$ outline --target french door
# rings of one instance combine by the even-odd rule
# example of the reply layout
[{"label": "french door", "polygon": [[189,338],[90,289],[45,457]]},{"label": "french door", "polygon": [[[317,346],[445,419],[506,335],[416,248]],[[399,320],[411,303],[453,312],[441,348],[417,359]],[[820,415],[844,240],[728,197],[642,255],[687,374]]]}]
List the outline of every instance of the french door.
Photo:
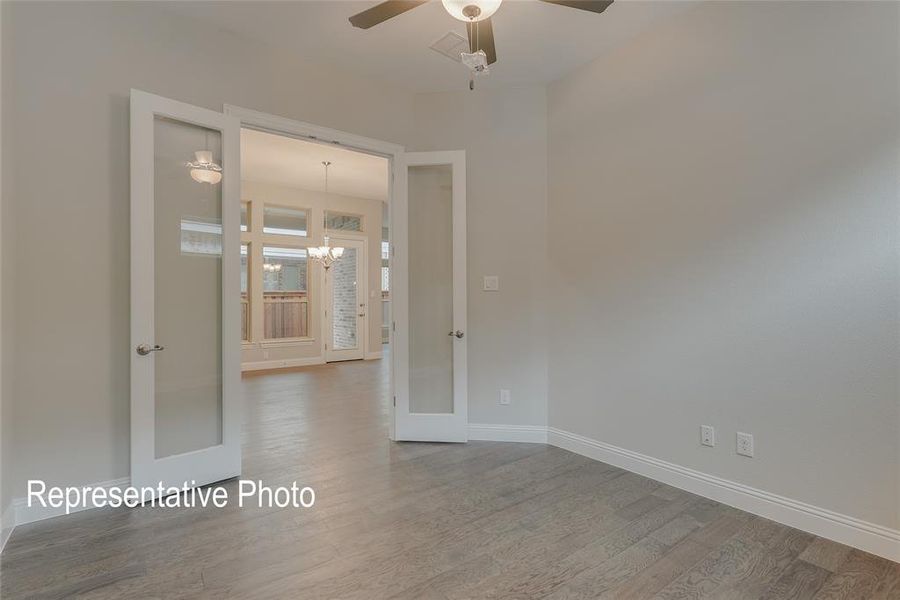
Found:
[{"label": "french door", "polygon": [[331,236],[332,245],[345,248],[343,254],[325,273],[325,318],[326,362],[364,359],[367,340],[367,319],[368,311],[365,243],[361,240],[343,239]]},{"label": "french door", "polygon": [[132,89],[131,102],[131,481],[137,487],[203,485],[241,474],[240,409],[240,246],[239,209],[240,173],[239,150],[240,122],[233,117]]},{"label": "french door", "polygon": [[392,300],[395,318],[394,345],[395,402],[394,438],[398,440],[467,442],[466,305],[466,197],[465,154],[462,150],[446,152],[418,152],[402,154],[395,160],[393,220],[395,250],[392,273]]}]

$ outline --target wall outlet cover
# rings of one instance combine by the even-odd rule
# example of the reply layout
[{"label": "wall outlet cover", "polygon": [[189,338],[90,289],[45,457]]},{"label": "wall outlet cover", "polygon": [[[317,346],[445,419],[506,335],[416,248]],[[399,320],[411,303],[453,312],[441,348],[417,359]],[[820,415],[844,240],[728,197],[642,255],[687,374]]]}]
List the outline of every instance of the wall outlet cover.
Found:
[{"label": "wall outlet cover", "polygon": [[754,457],[754,440],[752,434],[741,432],[737,432],[736,439],[736,454],[749,457]]},{"label": "wall outlet cover", "polygon": [[700,428],[701,437],[700,438],[701,445],[705,446],[714,447],[715,445],[715,432],[714,427],[706,425],[702,425]]},{"label": "wall outlet cover", "polygon": [[504,405],[511,405],[511,394],[510,390],[506,389],[501,389],[499,396],[499,404]]},{"label": "wall outlet cover", "polygon": [[499,291],[499,276],[493,275],[483,276],[483,291]]}]

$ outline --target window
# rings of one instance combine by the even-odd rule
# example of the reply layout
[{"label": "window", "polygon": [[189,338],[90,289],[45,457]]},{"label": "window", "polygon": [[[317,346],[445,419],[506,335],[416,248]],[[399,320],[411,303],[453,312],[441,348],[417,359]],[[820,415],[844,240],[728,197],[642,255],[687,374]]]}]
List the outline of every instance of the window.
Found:
[{"label": "window", "polygon": [[249,229],[249,203],[243,201],[240,206],[240,230],[243,232],[247,232]]},{"label": "window", "polygon": [[298,209],[265,205],[263,211],[263,233],[269,234],[298,236],[303,237],[307,236],[308,211],[304,209]]},{"label": "window", "polygon": [[308,266],[306,249],[263,246],[263,272],[264,338],[269,339],[300,338],[309,336]]},{"label": "window", "polygon": [[353,231],[362,231],[362,216],[348,214],[330,211],[325,212],[326,229],[330,230]]},{"label": "window", "polygon": [[249,341],[250,337],[250,321],[249,298],[248,291],[249,289],[248,282],[249,246],[243,243],[240,248],[241,260],[241,336],[242,341]]},{"label": "window", "polygon": [[222,226],[218,219],[195,217],[183,217],[180,224],[180,247],[182,255],[221,257],[222,251]]}]

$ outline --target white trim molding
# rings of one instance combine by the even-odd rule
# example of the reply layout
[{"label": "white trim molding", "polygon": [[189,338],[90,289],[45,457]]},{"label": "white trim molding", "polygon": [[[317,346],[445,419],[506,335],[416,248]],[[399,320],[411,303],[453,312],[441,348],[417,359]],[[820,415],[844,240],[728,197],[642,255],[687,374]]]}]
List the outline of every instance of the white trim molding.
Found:
[{"label": "white trim molding", "polygon": [[[56,507],[28,506],[27,502],[27,498],[18,498],[13,500],[12,507],[14,515],[15,526],[22,525],[55,517],[65,515],[66,511],[65,506]],[[100,488],[108,490],[115,487],[124,488],[131,485],[131,481],[130,476],[118,479],[100,482],[76,487],[81,487]],[[69,514],[81,511],[91,509],[96,507],[88,505],[70,508]]]},{"label": "white trim molding", "polygon": [[366,352],[365,355],[364,359],[367,360],[375,360],[382,359],[383,355],[383,351],[378,351],[376,352]]},{"label": "white trim molding", "polygon": [[858,519],[678,465],[562,430],[550,427],[547,431],[549,444],[650,478],[655,480],[775,521],[900,563],[900,531]]},{"label": "white trim molding", "polygon": [[320,356],[316,357],[302,358],[293,359],[273,360],[250,362],[244,362],[241,366],[241,371],[243,372],[284,368],[308,366],[325,364],[325,360]]},{"label": "white trim molding", "polygon": [[543,426],[523,425],[483,424],[477,424],[469,423],[468,428],[468,440],[476,440],[510,442],[541,443],[546,444],[548,440],[547,435],[547,428]]},{"label": "white trim molding", "polygon": [[0,516],[0,552],[1,554],[12,533],[16,525],[14,506],[11,502],[2,513]]}]

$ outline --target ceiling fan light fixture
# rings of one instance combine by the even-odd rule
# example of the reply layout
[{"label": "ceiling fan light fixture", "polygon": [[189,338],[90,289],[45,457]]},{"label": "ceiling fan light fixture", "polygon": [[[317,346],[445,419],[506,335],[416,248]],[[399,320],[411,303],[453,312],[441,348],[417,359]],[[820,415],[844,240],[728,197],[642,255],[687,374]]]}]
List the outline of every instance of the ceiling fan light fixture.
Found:
[{"label": "ceiling fan light fixture", "polygon": [[442,0],[442,4],[449,14],[460,21],[469,22],[478,22],[490,18],[497,10],[503,0]]}]

